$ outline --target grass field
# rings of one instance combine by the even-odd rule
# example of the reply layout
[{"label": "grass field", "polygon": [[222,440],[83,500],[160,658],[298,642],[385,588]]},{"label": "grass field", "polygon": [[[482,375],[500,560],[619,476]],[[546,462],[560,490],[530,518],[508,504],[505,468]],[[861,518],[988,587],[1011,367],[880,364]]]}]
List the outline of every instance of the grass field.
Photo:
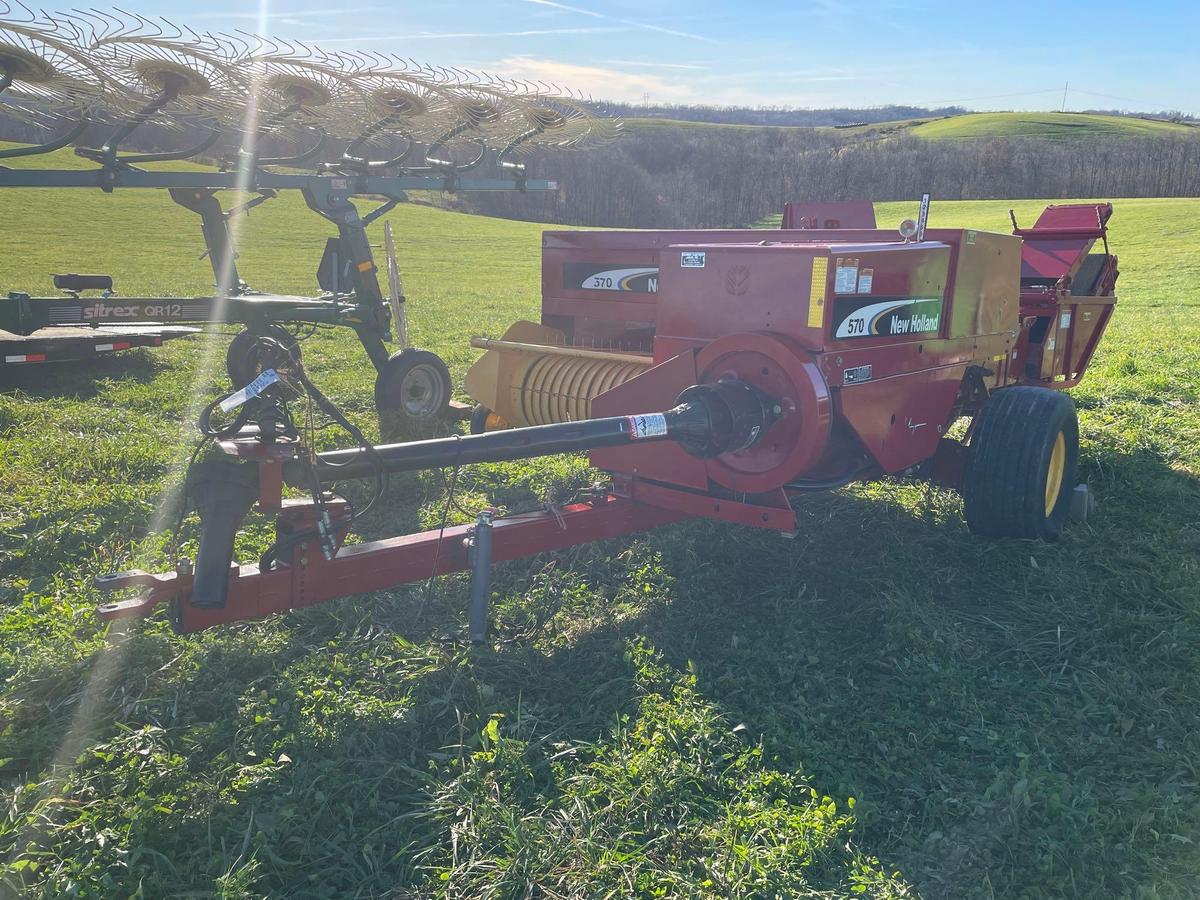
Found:
[{"label": "grass field", "polygon": [[[932,140],[947,139],[956,140],[1001,137],[1052,140],[1103,139],[1126,137],[1164,137],[1194,134],[1196,127],[1165,121],[1093,114],[1047,112],[998,112],[994,113],[972,113],[936,119],[908,119],[839,129],[822,128],[848,137],[886,137],[906,133]],[[741,129],[765,127],[752,125],[730,125],[655,118],[631,118],[626,120],[627,128],[698,128]]]},{"label": "grass field", "polygon": [[1196,130],[1191,126],[1164,121],[1105,115],[1049,112],[1001,112],[997,113],[975,113],[930,121],[912,128],[912,134],[929,139],[971,139],[1005,137],[1056,140],[1098,139],[1120,137],[1167,137],[1191,134]]},{"label": "grass field", "polygon": [[[1090,376],[1074,393],[1082,417],[1082,471],[1100,506],[1054,546],[980,541],[967,534],[955,496],[892,482],[806,500],[796,540],[703,521],[497,568],[495,604],[503,645],[474,650],[440,640],[463,623],[467,583],[460,577],[336,602],[310,610],[180,639],[160,619],[104,631],[94,622],[92,576],[109,569],[167,564],[167,538],[145,533],[148,521],[172,521],[180,467],[194,439],[188,410],[220,392],[221,339],[183,341],[81,367],[7,375],[0,398],[0,852],[7,889],[44,897],[677,897],[1195,897],[1200,866],[1200,284],[1196,200],[1118,200],[1111,243],[1122,259],[1121,304]],[[204,292],[210,281],[195,220],[156,194],[0,194],[0,285],[45,288],[52,271],[112,271],[122,291]],[[539,227],[408,206],[394,210],[416,342],[445,354],[458,378],[472,357],[466,338],[537,314]],[[327,230],[292,197],[255,209],[241,241],[243,276],[261,288],[306,292]],[[458,504],[526,509],[585,476],[581,459],[476,467],[461,474]],[[370,369],[349,335],[329,332],[303,345],[311,376],[364,427],[372,427]],[[394,478],[385,511],[364,529],[371,537],[440,520],[444,493],[439,475]],[[1007,202],[936,203],[932,223],[1007,230]],[[258,521],[242,537],[239,554],[248,559],[270,540]],[[880,223],[899,222],[913,204],[881,204]],[[1032,222],[1040,203],[1016,201],[1018,216]],[[194,554],[194,530],[188,526],[181,549]]]}]

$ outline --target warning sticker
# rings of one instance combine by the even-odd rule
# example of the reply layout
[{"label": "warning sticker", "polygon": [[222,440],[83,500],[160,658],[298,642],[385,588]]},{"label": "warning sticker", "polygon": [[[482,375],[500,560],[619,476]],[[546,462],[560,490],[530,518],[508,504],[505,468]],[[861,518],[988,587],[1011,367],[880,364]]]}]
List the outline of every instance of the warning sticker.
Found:
[{"label": "warning sticker", "polygon": [[630,416],[626,417],[629,424],[629,435],[632,440],[641,440],[651,438],[663,437],[668,433],[664,414],[648,414]]},{"label": "warning sticker", "polygon": [[807,325],[813,328],[822,328],[824,321],[825,298],[828,266],[828,259],[824,257],[814,258],[809,296],[809,309]]},{"label": "warning sticker", "polygon": [[279,381],[279,377],[274,369],[267,369],[246,386],[221,401],[220,408],[223,412],[227,412],[245,403],[250,399],[256,397],[269,386]]},{"label": "warning sticker", "polygon": [[701,268],[705,267],[706,261],[706,253],[702,251],[685,251],[681,253],[681,267],[686,268]]},{"label": "warning sticker", "polygon": [[844,260],[838,257],[835,276],[835,292],[841,294],[856,294],[858,282],[858,259],[850,259]]},{"label": "warning sticker", "polygon": [[1065,329],[1070,327],[1071,321],[1071,312],[1065,312],[1061,314],[1060,321],[1060,328]]},{"label": "warning sticker", "polygon": [[862,268],[859,278],[857,293],[862,294],[867,294],[871,293],[873,284],[873,268]]}]

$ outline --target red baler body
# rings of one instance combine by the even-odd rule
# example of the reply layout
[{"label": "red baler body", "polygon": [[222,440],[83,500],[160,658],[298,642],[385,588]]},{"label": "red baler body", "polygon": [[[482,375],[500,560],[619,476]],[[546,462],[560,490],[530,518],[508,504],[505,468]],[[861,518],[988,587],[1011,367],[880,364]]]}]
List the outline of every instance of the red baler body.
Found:
[{"label": "red baler body", "polygon": [[[868,224],[861,206],[789,204],[787,223],[809,226],[772,231],[546,232],[543,239],[542,321],[563,333],[571,346],[645,355],[650,368],[594,398],[592,417],[630,416],[670,409],[686,387],[732,379],[752,385],[777,402],[777,418],[748,449],[700,459],[668,441],[591,451],[592,462],[612,475],[612,490],[587,502],[495,521],[495,560],[509,559],[703,516],[791,533],[797,525],[790,498],[796,492],[893,474],[913,475],[958,487],[966,466],[966,445],[945,435],[957,418],[977,414],[991,393],[1019,383],[1064,388],[1080,380],[1113,310],[1117,260],[1107,252],[1108,203],[1048,207],[1033,227],[1007,235],[960,229],[927,229],[921,240],[901,240],[889,230],[811,226]],[[144,596],[102,606],[103,618],[144,615],[161,602],[170,602],[177,629],[186,632],[467,568],[470,564],[466,526],[345,547],[326,560],[312,541],[300,543],[266,572],[252,565],[232,568],[225,606],[203,610],[190,603],[191,569],[157,575],[125,573],[103,580],[104,590],[145,587]],[[260,460],[260,509],[278,512],[280,534],[293,534],[312,525],[313,505],[281,500],[282,459],[251,439],[223,443],[227,452]],[[538,390],[562,389],[551,381]],[[1090,253],[1103,240],[1105,253]]]}]

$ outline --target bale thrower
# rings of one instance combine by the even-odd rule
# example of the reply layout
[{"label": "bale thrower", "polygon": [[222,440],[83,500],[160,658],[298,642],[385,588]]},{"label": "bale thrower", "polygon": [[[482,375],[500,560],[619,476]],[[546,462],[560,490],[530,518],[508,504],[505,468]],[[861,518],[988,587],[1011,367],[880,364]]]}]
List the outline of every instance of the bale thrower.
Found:
[{"label": "bale thrower", "polygon": [[[926,480],[962,492],[969,529],[986,537],[1055,540],[1065,524],[1075,483],[1078,433],[1074,404],[1061,390],[1081,379],[1113,310],[1117,266],[1106,239],[1111,204],[1050,205],[1033,226],[1007,235],[905,222],[900,234],[868,227],[842,228],[827,204],[810,216],[797,209],[789,222],[806,226],[776,231],[546,232],[543,243],[542,323],[517,323],[500,340],[478,339],[486,353],[467,376],[467,390],[482,405],[473,434],[372,447],[345,422],[359,447],[314,454],[287,416],[283,386],[269,373],[228,404],[245,401],[232,423],[205,428],[235,462],[206,460],[191,467],[187,490],[202,523],[198,556],[165,573],[125,572],[98,580],[105,592],[133,589],[137,595],[103,604],[101,618],[141,617],[166,602],[176,629],[188,632],[469,569],[472,573],[469,635],[485,639],[490,564],[702,517],[791,534],[797,527],[792,505],[806,493],[889,476]],[[472,523],[344,547],[341,539],[360,515],[328,488],[337,481],[374,477],[379,499],[385,474],[584,451],[607,478],[583,500],[558,509],[505,516],[483,509]],[[253,504],[276,517],[276,542],[255,566],[232,560],[236,531]],[[297,367],[292,385],[341,422],[339,415]],[[286,347],[267,344],[260,351],[273,367],[294,364]],[[283,497],[286,484],[309,491],[308,500]],[[950,433],[961,418],[971,419],[963,435]]]}]

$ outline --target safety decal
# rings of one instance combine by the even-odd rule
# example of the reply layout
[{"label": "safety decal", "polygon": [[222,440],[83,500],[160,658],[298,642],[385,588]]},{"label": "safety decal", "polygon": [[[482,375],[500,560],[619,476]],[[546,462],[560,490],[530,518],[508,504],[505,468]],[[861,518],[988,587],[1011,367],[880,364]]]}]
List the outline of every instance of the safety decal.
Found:
[{"label": "safety decal", "polygon": [[835,293],[842,294],[852,294],[857,292],[859,271],[858,264],[858,259],[846,259],[838,258],[835,273]]},{"label": "safety decal", "polygon": [[854,339],[872,337],[908,336],[938,332],[941,322],[942,298],[911,298],[872,299],[839,299],[835,306],[835,318],[834,337],[838,339]]},{"label": "safety decal", "polygon": [[279,381],[279,377],[273,367],[265,370],[250,383],[221,401],[220,407],[223,412],[227,412],[245,403],[250,399],[256,397],[269,386]]},{"label": "safety decal", "polygon": [[664,414],[631,415],[626,417],[629,424],[629,435],[632,440],[638,440],[661,437],[667,435],[667,428]]},{"label": "safety decal", "polygon": [[702,251],[683,251],[681,254],[681,260],[680,265],[684,268],[701,268],[705,267],[706,261],[706,253]]},{"label": "safety decal", "polygon": [[863,268],[860,273],[857,291],[858,294],[870,294],[873,286],[873,268]]},{"label": "safety decal", "polygon": [[645,266],[631,267],[610,267],[586,263],[566,263],[563,268],[563,287],[572,290],[593,290],[635,293],[657,293],[659,271],[658,267]]}]

